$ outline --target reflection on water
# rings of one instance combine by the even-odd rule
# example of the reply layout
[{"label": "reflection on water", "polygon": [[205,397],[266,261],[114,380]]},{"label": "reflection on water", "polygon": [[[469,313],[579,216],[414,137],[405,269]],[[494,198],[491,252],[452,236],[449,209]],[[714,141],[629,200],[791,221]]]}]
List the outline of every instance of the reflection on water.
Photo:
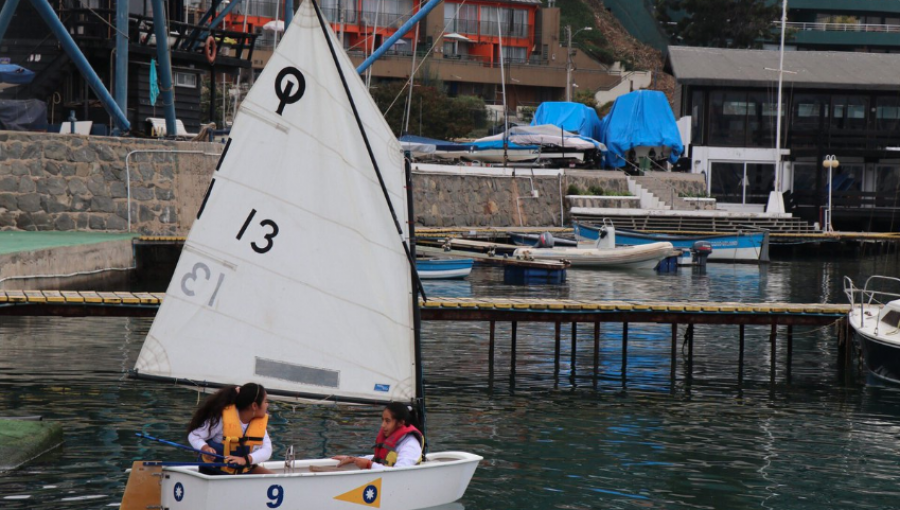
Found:
[{"label": "reflection on water", "polygon": [[[626,377],[623,382],[621,351],[622,325],[602,324],[600,334],[600,369],[594,389],[592,325],[578,325],[575,364],[571,365],[571,327],[564,324],[561,373],[553,375],[553,325],[519,324],[516,379],[509,380],[509,324],[498,323],[494,384],[489,384],[486,323],[425,322],[423,334],[430,445],[435,450],[468,450],[486,457],[462,502],[446,509],[529,509],[738,508],[823,509],[895,508],[898,495],[897,453],[900,434],[900,389],[865,386],[856,372],[848,379],[836,369],[836,341],[831,329],[795,328],[792,382],[787,384],[783,371],[785,354],[779,345],[776,384],[770,385],[768,327],[747,327],[744,380],[737,381],[737,327],[698,326],[695,333],[693,374],[688,380],[683,353],[678,356],[675,382],[670,381],[670,326],[630,323]],[[126,483],[124,470],[135,459],[188,460],[191,455],[136,439],[135,432],[184,442],[186,424],[200,396],[191,390],[125,379],[121,370],[132,365],[151,323],[148,319],[103,318],[77,319],[3,317],[0,326],[0,414],[40,414],[64,424],[66,445],[14,472],[0,476],[0,508],[48,508],[64,510],[116,506]],[[770,267],[710,265],[705,273],[684,269],[675,274],[570,271],[566,285],[525,287],[504,286],[500,268],[477,268],[466,281],[425,283],[431,295],[534,297],[589,299],[843,302],[839,280],[845,273],[856,278],[877,265],[879,272],[897,271],[893,261],[811,261],[773,263]],[[378,409],[272,405],[270,424],[278,458],[289,444],[308,457],[369,450],[379,423]]]}]

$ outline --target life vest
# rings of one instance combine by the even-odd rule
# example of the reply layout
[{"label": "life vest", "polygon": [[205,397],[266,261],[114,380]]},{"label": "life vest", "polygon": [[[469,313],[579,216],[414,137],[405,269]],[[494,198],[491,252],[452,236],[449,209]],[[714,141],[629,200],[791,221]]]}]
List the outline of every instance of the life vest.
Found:
[{"label": "life vest", "polygon": [[[252,451],[253,447],[262,445],[266,433],[268,416],[252,419],[248,425],[246,432],[242,431],[242,426],[237,409],[233,405],[225,408],[222,413],[223,439],[222,443],[211,441],[206,442],[220,455],[227,456],[247,457]],[[218,468],[223,472],[233,474],[240,474],[251,466],[236,468],[224,467]]]},{"label": "life vest", "polygon": [[[389,467],[393,467],[397,459],[396,447],[406,435],[413,435],[419,442],[424,450],[424,436],[418,429],[411,425],[407,425],[393,432],[389,437],[385,437],[383,431],[379,430],[374,448],[373,462],[379,463]],[[421,455],[415,464],[420,464],[422,459]]]}]

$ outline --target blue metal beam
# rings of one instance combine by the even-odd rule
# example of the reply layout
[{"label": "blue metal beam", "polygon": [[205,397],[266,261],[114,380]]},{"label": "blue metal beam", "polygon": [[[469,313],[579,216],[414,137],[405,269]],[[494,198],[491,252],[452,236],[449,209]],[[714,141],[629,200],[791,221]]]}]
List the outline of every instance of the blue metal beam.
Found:
[{"label": "blue metal beam", "polygon": [[5,34],[11,21],[20,0],[7,0],[3,7],[2,11],[0,11],[0,42],[2,42],[5,36]]},{"label": "blue metal beam", "polygon": [[287,29],[290,25],[292,21],[294,13],[294,0],[284,0],[285,4],[284,6],[285,8],[284,22],[285,32]]},{"label": "blue metal beam", "polygon": [[114,90],[115,99],[118,106],[123,112],[127,112],[127,91],[129,51],[129,47],[127,34],[129,29],[128,16],[129,5],[128,0],[116,0],[116,46],[115,67]]},{"label": "blue metal beam", "polygon": [[172,76],[170,54],[168,47],[168,29],[165,17],[165,8],[162,0],[152,0],[154,19],[154,34],[156,39],[157,53],[157,59],[159,63],[159,77],[162,83],[160,89],[166,123],[166,132],[168,137],[175,137],[177,133],[175,109],[174,104],[174,92],[172,84]]},{"label": "blue metal beam", "polygon": [[194,43],[192,49],[195,50],[199,45],[201,40],[205,39],[209,34],[209,30],[211,30],[218,26],[224,19],[235,7],[241,3],[240,0],[234,0],[227,5],[219,14],[215,19],[211,21],[208,27],[202,31],[200,35]]},{"label": "blue metal beam", "polygon": [[57,38],[66,52],[75,64],[116,124],[124,132],[130,131],[130,124],[125,115],[113,99],[106,88],[57,16],[47,0],[31,0],[36,10]]},{"label": "blue metal beam", "polygon": [[390,49],[393,44],[410,30],[423,18],[439,4],[444,0],[430,0],[427,4],[421,7],[419,11],[405,23],[367,59],[356,69],[359,74],[363,73],[370,66],[387,51]]}]

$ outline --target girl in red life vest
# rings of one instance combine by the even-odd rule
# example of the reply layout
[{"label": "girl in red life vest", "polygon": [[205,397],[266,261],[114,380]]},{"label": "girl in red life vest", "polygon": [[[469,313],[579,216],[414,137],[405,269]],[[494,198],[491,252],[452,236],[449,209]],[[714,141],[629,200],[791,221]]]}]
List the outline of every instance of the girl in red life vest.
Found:
[{"label": "girl in red life vest", "polygon": [[375,454],[362,457],[340,456],[332,457],[339,461],[338,467],[348,464],[353,462],[359,469],[380,469],[413,466],[421,463],[424,444],[424,436],[415,426],[411,413],[405,404],[393,402],[387,405],[382,414],[382,425],[379,431],[374,448]]},{"label": "girl in red life vest", "polygon": [[209,468],[203,466],[200,471],[209,474],[271,474],[272,472],[256,464],[269,460],[272,453],[272,444],[266,429],[268,403],[267,394],[263,386],[255,383],[249,383],[242,386],[226,386],[209,397],[194,414],[188,427],[190,444],[196,449],[225,456],[225,461],[213,457],[201,455],[202,462],[224,462],[238,467]]}]

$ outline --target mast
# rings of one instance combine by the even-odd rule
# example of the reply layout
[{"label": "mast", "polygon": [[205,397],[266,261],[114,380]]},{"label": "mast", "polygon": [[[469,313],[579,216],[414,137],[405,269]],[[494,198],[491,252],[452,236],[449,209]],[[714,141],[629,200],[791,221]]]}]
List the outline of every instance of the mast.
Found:
[{"label": "mast", "polygon": [[[421,317],[418,296],[419,289],[417,285],[418,278],[414,264],[410,267],[413,273],[411,281],[412,285],[411,289],[414,331],[414,349],[416,396],[415,405],[418,411],[419,418],[422,434],[427,437],[426,430],[426,420],[425,399],[421,350]],[[409,248],[414,261],[415,259],[415,227],[411,167],[408,150],[404,158],[406,182]]]},{"label": "mast", "polygon": [[504,55],[502,41],[502,29],[500,15],[500,9],[497,10],[498,38],[500,51],[499,52],[501,79],[501,83],[504,111],[503,110],[504,118],[503,153],[504,168],[508,163],[508,132],[509,128],[508,121],[507,103],[506,99],[505,82],[504,67],[503,63]]},{"label": "mast", "polygon": [[773,190],[770,195],[767,207],[768,212],[784,213],[784,207],[780,182],[782,178],[781,171],[782,164],[781,149],[782,106],[784,63],[784,53],[785,37],[787,17],[787,0],[783,0],[782,6],[781,30],[779,56],[778,85],[776,112],[775,175]]}]

